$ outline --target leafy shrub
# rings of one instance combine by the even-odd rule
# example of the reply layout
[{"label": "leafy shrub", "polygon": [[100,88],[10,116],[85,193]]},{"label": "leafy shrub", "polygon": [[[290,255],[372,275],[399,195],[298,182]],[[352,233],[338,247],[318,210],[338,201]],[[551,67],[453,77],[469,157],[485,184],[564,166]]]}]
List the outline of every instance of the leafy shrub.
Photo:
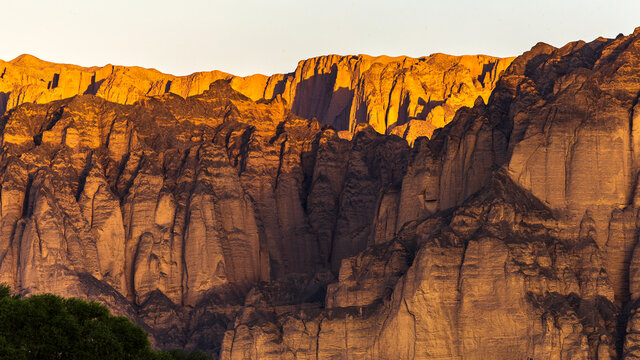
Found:
[{"label": "leafy shrub", "polygon": [[67,359],[72,360],[92,359],[117,360],[191,360],[210,359],[206,354],[199,352],[188,354],[178,351],[157,352],[152,350],[146,332],[125,317],[111,315],[109,309],[97,302],[88,302],[73,298],[66,299],[52,294],[36,295],[24,298],[12,295],[9,286],[0,285],[0,359],[31,360]]}]

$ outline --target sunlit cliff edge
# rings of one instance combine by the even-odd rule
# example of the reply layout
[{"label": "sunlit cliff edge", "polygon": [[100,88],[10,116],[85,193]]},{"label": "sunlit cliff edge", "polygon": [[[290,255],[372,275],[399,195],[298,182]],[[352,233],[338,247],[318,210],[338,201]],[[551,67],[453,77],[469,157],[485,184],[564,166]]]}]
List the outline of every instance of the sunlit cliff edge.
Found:
[{"label": "sunlit cliff edge", "polygon": [[89,68],[47,62],[30,55],[22,55],[8,62],[0,61],[0,114],[23,103],[44,103],[83,94],[97,95],[109,101],[124,104],[131,104],[145,97],[171,93],[186,97],[203,93],[212,82],[221,79],[228,80],[233,88],[253,100],[270,100],[280,95],[294,114],[307,118],[316,118],[322,124],[332,125],[336,130],[345,130],[352,134],[358,123],[367,123],[380,133],[392,133],[407,139],[411,143],[419,136],[430,136],[434,129],[442,127],[452,119],[456,110],[463,106],[471,106],[479,96],[486,102],[501,73],[514,58],[496,58],[482,55],[472,56],[455,56],[435,54],[424,58],[395,57],[347,56],[329,55],[301,61],[293,73],[268,76],[258,75],[239,77],[218,71],[199,72],[186,76],[173,76],[150,69],[109,65]]}]

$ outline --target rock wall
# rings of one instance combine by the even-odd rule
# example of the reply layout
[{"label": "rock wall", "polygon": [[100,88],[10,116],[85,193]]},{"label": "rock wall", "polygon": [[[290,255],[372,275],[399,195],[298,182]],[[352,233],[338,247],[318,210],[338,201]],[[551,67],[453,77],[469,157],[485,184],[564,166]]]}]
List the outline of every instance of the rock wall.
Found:
[{"label": "rock wall", "polygon": [[50,63],[26,54],[7,62],[0,60],[0,114],[23,103],[42,103],[69,98],[78,95],[89,94],[101,97],[108,101],[124,104],[131,104],[147,96],[161,95],[170,92],[184,97],[201,94],[209,88],[209,84],[219,79],[231,79],[231,75],[218,71],[202,72],[180,77],[162,73],[153,69],[108,65],[101,67],[82,67],[74,65]]},{"label": "rock wall", "polygon": [[436,54],[418,59],[403,57],[340,56],[330,55],[301,61],[294,73],[269,76],[257,75],[238,77],[218,71],[196,73],[186,76],[173,76],[149,69],[108,65],[103,67],[85,68],[73,65],[48,63],[29,55],[23,55],[9,62],[0,61],[2,72],[0,79],[0,114],[23,103],[43,103],[83,94],[97,95],[109,101],[124,104],[132,104],[145,97],[172,93],[185,97],[203,93],[213,81],[221,79],[230,80],[231,87],[253,100],[271,100],[281,95],[295,115],[310,119],[315,118],[322,124],[332,125],[336,130],[356,131],[357,124],[367,123],[380,133],[393,133],[407,139],[411,145],[418,136],[430,136],[434,129],[444,126],[461,106],[471,106],[478,97],[487,100],[499,77],[514,58],[503,59],[480,55],[476,56],[454,56]]},{"label": "rock wall", "polygon": [[637,283],[637,213],[636,109],[640,82],[640,28],[629,36],[568,44],[560,49],[540,43],[512,63],[498,82],[487,104],[477,101],[472,109],[459,109],[451,123],[415,145],[402,183],[394,238],[343,260],[338,280],[328,286],[323,310],[304,310],[277,313],[264,306],[248,303],[236,318],[233,329],[226,332],[221,355],[223,359],[274,357],[278,358],[481,359],[553,359],[558,358],[589,359],[638,358]]},{"label": "rock wall", "polygon": [[[118,313],[132,317],[150,331],[157,346],[207,349],[225,359],[410,359],[638,359],[638,301],[639,287],[637,102],[640,91],[640,29],[629,36],[568,44],[560,49],[540,43],[514,61],[438,55],[420,59],[326,56],[301,62],[295,74],[248,78],[222,77],[201,94],[184,98],[169,91],[121,105],[91,94],[42,104],[22,103],[3,116],[0,165],[0,279],[24,294],[48,291],[103,301]],[[410,146],[396,131],[419,133],[416,120],[438,129]]]},{"label": "rock wall", "polygon": [[553,236],[558,225],[549,209],[515,185],[503,173],[493,180],[491,189],[481,192],[453,213],[411,223],[405,227],[396,240],[366,251],[355,257],[343,261],[338,282],[329,286],[324,311],[299,309],[281,313],[261,304],[246,304],[236,318],[233,330],[226,331],[221,359],[257,359],[268,358],[301,359],[343,358],[382,359],[528,359],[580,358],[585,359],[612,359],[616,357],[616,309],[612,288],[603,266],[603,256],[594,240],[589,238],[568,242]]},{"label": "rock wall", "polygon": [[[395,229],[394,215],[384,221],[375,207],[391,193],[399,193],[410,149],[402,138],[381,136],[365,124],[351,141],[341,139],[334,130],[293,115],[281,99],[257,103],[232,89],[227,80],[219,80],[201,95],[185,98],[172,94],[148,98],[131,105],[120,105],[89,94],[43,104],[23,104],[2,117],[2,163],[0,278],[22,294],[49,292],[104,301],[114,310],[132,317],[148,328],[161,347],[183,347],[200,338],[198,346],[215,352],[228,322],[252,286],[260,281],[279,280],[295,274],[313,274],[339,267],[341,260],[390,235],[371,226],[376,218]],[[191,334],[208,327],[211,316],[219,329],[208,335]]]},{"label": "rock wall", "polygon": [[501,74],[514,58],[501,59],[487,56],[451,56],[443,54],[435,54],[417,59],[405,57],[372,57],[364,55],[346,57],[334,55],[315,58],[300,62],[294,74],[288,77],[282,97],[292,104],[292,111],[300,116],[310,118],[314,117],[324,124],[329,124],[340,130],[354,130],[359,123],[367,123],[380,133],[392,133],[407,139],[411,143],[419,136],[431,136],[432,131],[449,123],[458,109],[464,106],[471,106],[478,97],[487,100]]}]

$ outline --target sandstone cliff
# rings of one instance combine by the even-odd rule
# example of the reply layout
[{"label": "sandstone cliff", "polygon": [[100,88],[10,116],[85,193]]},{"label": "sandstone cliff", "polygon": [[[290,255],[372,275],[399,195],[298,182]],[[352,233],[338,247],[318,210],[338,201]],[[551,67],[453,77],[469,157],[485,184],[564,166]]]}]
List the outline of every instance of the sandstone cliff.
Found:
[{"label": "sandstone cliff", "polygon": [[103,67],[85,68],[73,65],[49,63],[28,55],[23,55],[9,62],[0,61],[0,114],[23,103],[41,103],[68,98],[75,95],[90,94],[121,104],[131,104],[145,97],[172,93],[185,97],[203,93],[213,81],[220,79],[230,80],[231,87],[253,100],[271,100],[280,95],[295,114],[305,118],[315,118],[322,124],[332,125],[335,129],[355,132],[357,123],[367,123],[380,133],[393,133],[407,139],[411,144],[418,136],[430,136],[434,129],[444,126],[461,106],[471,106],[478,97],[487,100],[499,77],[514,58],[503,59],[486,56],[454,56],[436,54],[424,58],[353,56],[330,55],[301,61],[294,73],[278,74],[269,77],[259,74],[246,77],[238,77],[217,71],[196,73],[180,77],[161,73],[152,69],[108,65]]},{"label": "sandstone cliff", "polygon": [[[638,247],[638,95],[640,91],[640,29],[627,37],[570,43],[560,49],[540,43],[514,61],[437,55],[421,59],[326,56],[301,62],[294,74],[240,78],[223,75],[200,94],[185,97],[166,91],[130,102],[88,94],[40,104],[24,103],[8,111],[1,120],[0,195],[0,279],[25,294],[48,291],[103,301],[115,311],[135,319],[150,331],[157,347],[202,348],[225,359],[640,359],[640,251]],[[434,134],[417,139],[412,147],[395,133],[416,133],[427,122]]]},{"label": "sandstone cliff", "polygon": [[572,358],[611,359],[616,357],[616,309],[612,288],[603,266],[603,256],[594,240],[587,237],[568,242],[555,236],[559,225],[548,208],[512,183],[503,175],[497,175],[489,189],[478,194],[454,212],[407,224],[395,240],[344,261],[338,282],[329,286],[325,310],[297,308],[293,311],[278,312],[260,303],[247,302],[236,318],[233,330],[226,331],[222,359],[282,358],[287,359],[357,358],[366,359],[554,359]]},{"label": "sandstone cliff", "polygon": [[76,95],[90,94],[99,96],[109,101],[124,104],[131,104],[146,96],[161,95],[170,92],[184,97],[201,94],[209,88],[209,84],[219,79],[231,79],[231,75],[218,71],[194,73],[188,76],[178,77],[161,73],[153,69],[107,65],[103,67],[91,67],[87,68],[74,65],[50,63],[26,54],[7,62],[0,61],[0,114],[23,103],[42,103],[69,98]]},{"label": "sandstone cliff", "polygon": [[392,133],[407,139],[411,144],[418,136],[431,136],[432,131],[450,122],[457,110],[463,106],[471,106],[478,97],[487,100],[501,74],[514,58],[501,59],[487,56],[453,56],[442,54],[435,54],[430,56],[417,59],[405,57],[372,57],[364,55],[345,57],[335,55],[310,59],[301,62],[293,75],[288,78],[282,95],[292,106],[292,112],[307,118],[316,117],[322,124],[329,124],[340,130],[354,130],[359,123],[368,123],[379,133]]},{"label": "sandstone cliff", "polygon": [[395,237],[342,260],[338,280],[328,286],[322,310],[276,311],[249,299],[226,335],[221,356],[225,359],[253,358],[508,359],[638,359],[638,233],[636,108],[640,84],[640,28],[627,37],[570,43],[560,49],[541,43],[514,61],[501,77],[487,104],[479,101],[472,108],[459,110],[451,123],[415,145],[403,182],[397,210]]},{"label": "sandstone cliff", "polygon": [[[215,350],[236,308],[252,285],[260,281],[283,279],[292,274],[313,274],[338,267],[343,258],[354,255],[393,233],[395,218],[376,213],[376,205],[390,194],[399,193],[410,147],[400,138],[383,136],[364,125],[350,142],[337,136],[335,131],[293,115],[281,99],[257,104],[231,88],[227,80],[219,80],[201,95],[185,98],[172,94],[142,99],[133,105],[119,105],[88,94],[45,104],[24,104],[10,111],[2,120],[2,161],[0,279],[25,294],[47,292],[102,300],[121,313],[127,314],[147,326],[161,347],[183,347],[201,336],[199,347]],[[222,324],[217,331],[209,330],[209,321]],[[376,222],[389,223],[388,230],[370,225]],[[189,326],[196,326],[198,333],[192,336]],[[206,325],[209,336],[201,332]]]}]

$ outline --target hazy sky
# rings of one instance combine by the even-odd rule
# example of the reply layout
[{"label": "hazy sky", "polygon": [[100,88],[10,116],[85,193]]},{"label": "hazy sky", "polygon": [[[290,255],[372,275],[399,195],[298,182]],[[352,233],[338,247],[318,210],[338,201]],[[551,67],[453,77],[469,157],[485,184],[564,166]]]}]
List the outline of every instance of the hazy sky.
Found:
[{"label": "hazy sky", "polygon": [[629,34],[640,22],[640,1],[636,0],[536,0],[518,1],[496,0],[381,1],[329,0],[222,0],[115,0],[105,1],[83,0],[0,0],[1,15],[0,20],[0,59],[9,60],[23,53],[30,53],[45,60],[72,63],[86,66],[112,64],[152,67],[164,72],[181,75],[197,71],[217,69],[239,75],[258,73],[268,74],[293,71],[299,60],[315,56],[333,53],[341,54],[402,55],[417,57],[439,52],[454,54],[486,54],[500,56],[519,55],[541,41],[557,46],[579,39],[589,41],[599,36],[614,37],[620,33]]}]

